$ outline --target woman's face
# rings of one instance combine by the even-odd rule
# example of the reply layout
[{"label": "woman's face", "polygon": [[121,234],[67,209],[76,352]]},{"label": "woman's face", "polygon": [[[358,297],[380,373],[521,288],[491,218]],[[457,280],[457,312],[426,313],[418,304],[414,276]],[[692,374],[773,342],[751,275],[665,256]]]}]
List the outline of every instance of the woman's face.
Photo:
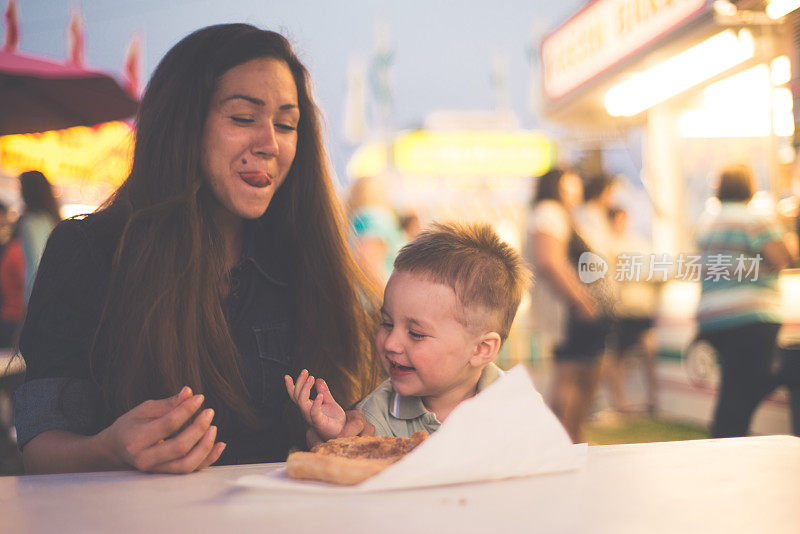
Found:
[{"label": "woman's face", "polygon": [[559,187],[562,200],[565,206],[572,207],[579,205],[583,200],[583,185],[579,176],[573,173],[565,173],[562,178],[559,184]]},{"label": "woman's face", "polygon": [[231,68],[220,79],[214,92],[203,132],[202,151],[202,166],[207,181],[215,197],[223,209],[240,219],[256,219],[264,214],[277,190],[286,178],[295,156],[299,115],[297,89],[289,67],[282,61],[271,58],[258,58]]}]

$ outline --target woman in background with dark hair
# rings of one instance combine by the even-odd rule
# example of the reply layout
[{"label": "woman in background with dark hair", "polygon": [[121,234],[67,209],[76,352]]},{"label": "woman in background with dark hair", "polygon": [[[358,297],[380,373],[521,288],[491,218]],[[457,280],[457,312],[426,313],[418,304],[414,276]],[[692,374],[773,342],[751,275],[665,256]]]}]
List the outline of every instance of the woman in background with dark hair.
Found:
[{"label": "woman in background with dark hair", "polygon": [[53,193],[52,186],[43,173],[34,170],[22,173],[19,177],[21,194],[24,205],[24,209],[18,223],[17,229],[22,243],[25,257],[25,303],[29,300],[38,266],[48,238],[54,227],[61,221],[61,217],[58,203]]},{"label": "woman in background with dark hair", "polygon": [[[186,37],[165,55],[151,79],[140,106],[132,170],[127,180],[101,210],[84,218],[63,222],[53,233],[42,260],[20,340],[20,350],[27,363],[26,383],[17,392],[16,425],[27,472],[79,471],[133,468],[143,471],[185,473],[216,463],[283,461],[290,447],[303,446],[304,423],[284,392],[283,377],[305,368],[327,379],[333,393],[352,405],[376,385],[378,368],[372,354],[371,339],[377,324],[377,295],[349,254],[341,210],[336,200],[321,139],[319,111],[312,100],[309,76],[283,36],[240,23],[206,27]],[[358,432],[365,424],[354,416],[346,433]]]},{"label": "woman in background with dark hair", "polygon": [[579,279],[576,269],[580,249],[587,248],[575,231],[570,211],[583,200],[582,180],[570,170],[553,169],[535,180],[535,192],[528,224],[535,279],[532,295],[532,313],[535,329],[545,352],[553,353],[556,364],[551,406],[575,443],[581,441],[581,424],[587,415],[599,374],[595,349],[597,336],[587,336],[585,331],[578,329],[576,325],[591,324],[599,313],[598,304]]}]

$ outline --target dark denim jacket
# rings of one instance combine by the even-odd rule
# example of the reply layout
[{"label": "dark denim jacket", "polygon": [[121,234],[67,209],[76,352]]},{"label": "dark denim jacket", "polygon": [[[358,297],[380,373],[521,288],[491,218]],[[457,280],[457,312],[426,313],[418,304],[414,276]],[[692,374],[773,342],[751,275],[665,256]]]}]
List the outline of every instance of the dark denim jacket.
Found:
[{"label": "dark denim jacket", "polygon": [[[98,323],[108,285],[112,260],[122,229],[119,218],[104,212],[60,223],[52,233],[41,261],[20,340],[20,350],[26,362],[26,382],[17,390],[15,417],[20,448],[42,431],[61,429],[85,435],[96,434],[115,418],[104,411],[97,386],[89,379],[88,354],[93,334]],[[243,257],[231,272],[233,291],[224,304],[228,325],[240,355],[240,366],[247,389],[264,424],[257,432],[232,422],[219,429],[219,439],[228,443],[220,464],[284,461],[289,447],[303,445],[296,431],[290,436],[288,420],[292,413],[282,376],[292,372],[293,322],[291,285],[276,256],[256,245],[247,232]]]}]

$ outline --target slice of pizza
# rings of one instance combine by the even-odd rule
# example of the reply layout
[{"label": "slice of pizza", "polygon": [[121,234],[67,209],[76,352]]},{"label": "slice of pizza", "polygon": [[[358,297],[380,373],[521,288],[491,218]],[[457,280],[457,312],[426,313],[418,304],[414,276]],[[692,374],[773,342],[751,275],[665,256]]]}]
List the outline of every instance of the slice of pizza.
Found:
[{"label": "slice of pizza", "polygon": [[378,473],[407,454],[427,438],[429,434],[423,430],[415,433],[409,438],[389,437],[385,436],[337,438],[313,447],[310,452],[296,452],[289,455],[286,465],[287,473],[290,477],[298,479],[317,480],[344,485],[352,485],[357,484]]}]

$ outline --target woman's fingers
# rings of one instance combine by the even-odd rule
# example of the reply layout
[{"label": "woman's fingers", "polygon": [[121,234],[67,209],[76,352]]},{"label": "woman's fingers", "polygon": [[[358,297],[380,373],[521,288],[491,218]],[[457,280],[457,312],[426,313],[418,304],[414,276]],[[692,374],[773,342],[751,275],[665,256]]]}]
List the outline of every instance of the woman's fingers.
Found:
[{"label": "woman's fingers", "polygon": [[185,455],[181,457],[158,465],[152,469],[154,472],[179,474],[192,472],[198,469],[199,467],[212,451],[217,433],[217,426],[210,426],[193,448]]},{"label": "woman's fingers", "polygon": [[164,399],[154,400],[148,400],[135,407],[132,411],[136,416],[140,416],[146,418],[157,418],[166,414],[186,400],[192,398],[192,389],[185,385],[178,394]]},{"label": "woman's fingers", "polygon": [[213,447],[211,451],[205,459],[201,463],[197,468],[197,470],[203,469],[212,465],[218,461],[222,453],[226,447],[226,443],[222,442],[217,442]]},{"label": "woman's fingers", "polygon": [[214,413],[212,409],[206,409],[190,425],[176,436],[158,443],[142,451],[135,459],[137,469],[144,470],[150,470],[154,466],[182,458],[188,455],[209,430]]},{"label": "woman's fingers", "polygon": [[194,396],[180,404],[164,415],[146,424],[142,429],[143,433],[149,438],[146,446],[152,445],[161,440],[166,440],[182,428],[200,408],[205,397],[201,394]]}]

